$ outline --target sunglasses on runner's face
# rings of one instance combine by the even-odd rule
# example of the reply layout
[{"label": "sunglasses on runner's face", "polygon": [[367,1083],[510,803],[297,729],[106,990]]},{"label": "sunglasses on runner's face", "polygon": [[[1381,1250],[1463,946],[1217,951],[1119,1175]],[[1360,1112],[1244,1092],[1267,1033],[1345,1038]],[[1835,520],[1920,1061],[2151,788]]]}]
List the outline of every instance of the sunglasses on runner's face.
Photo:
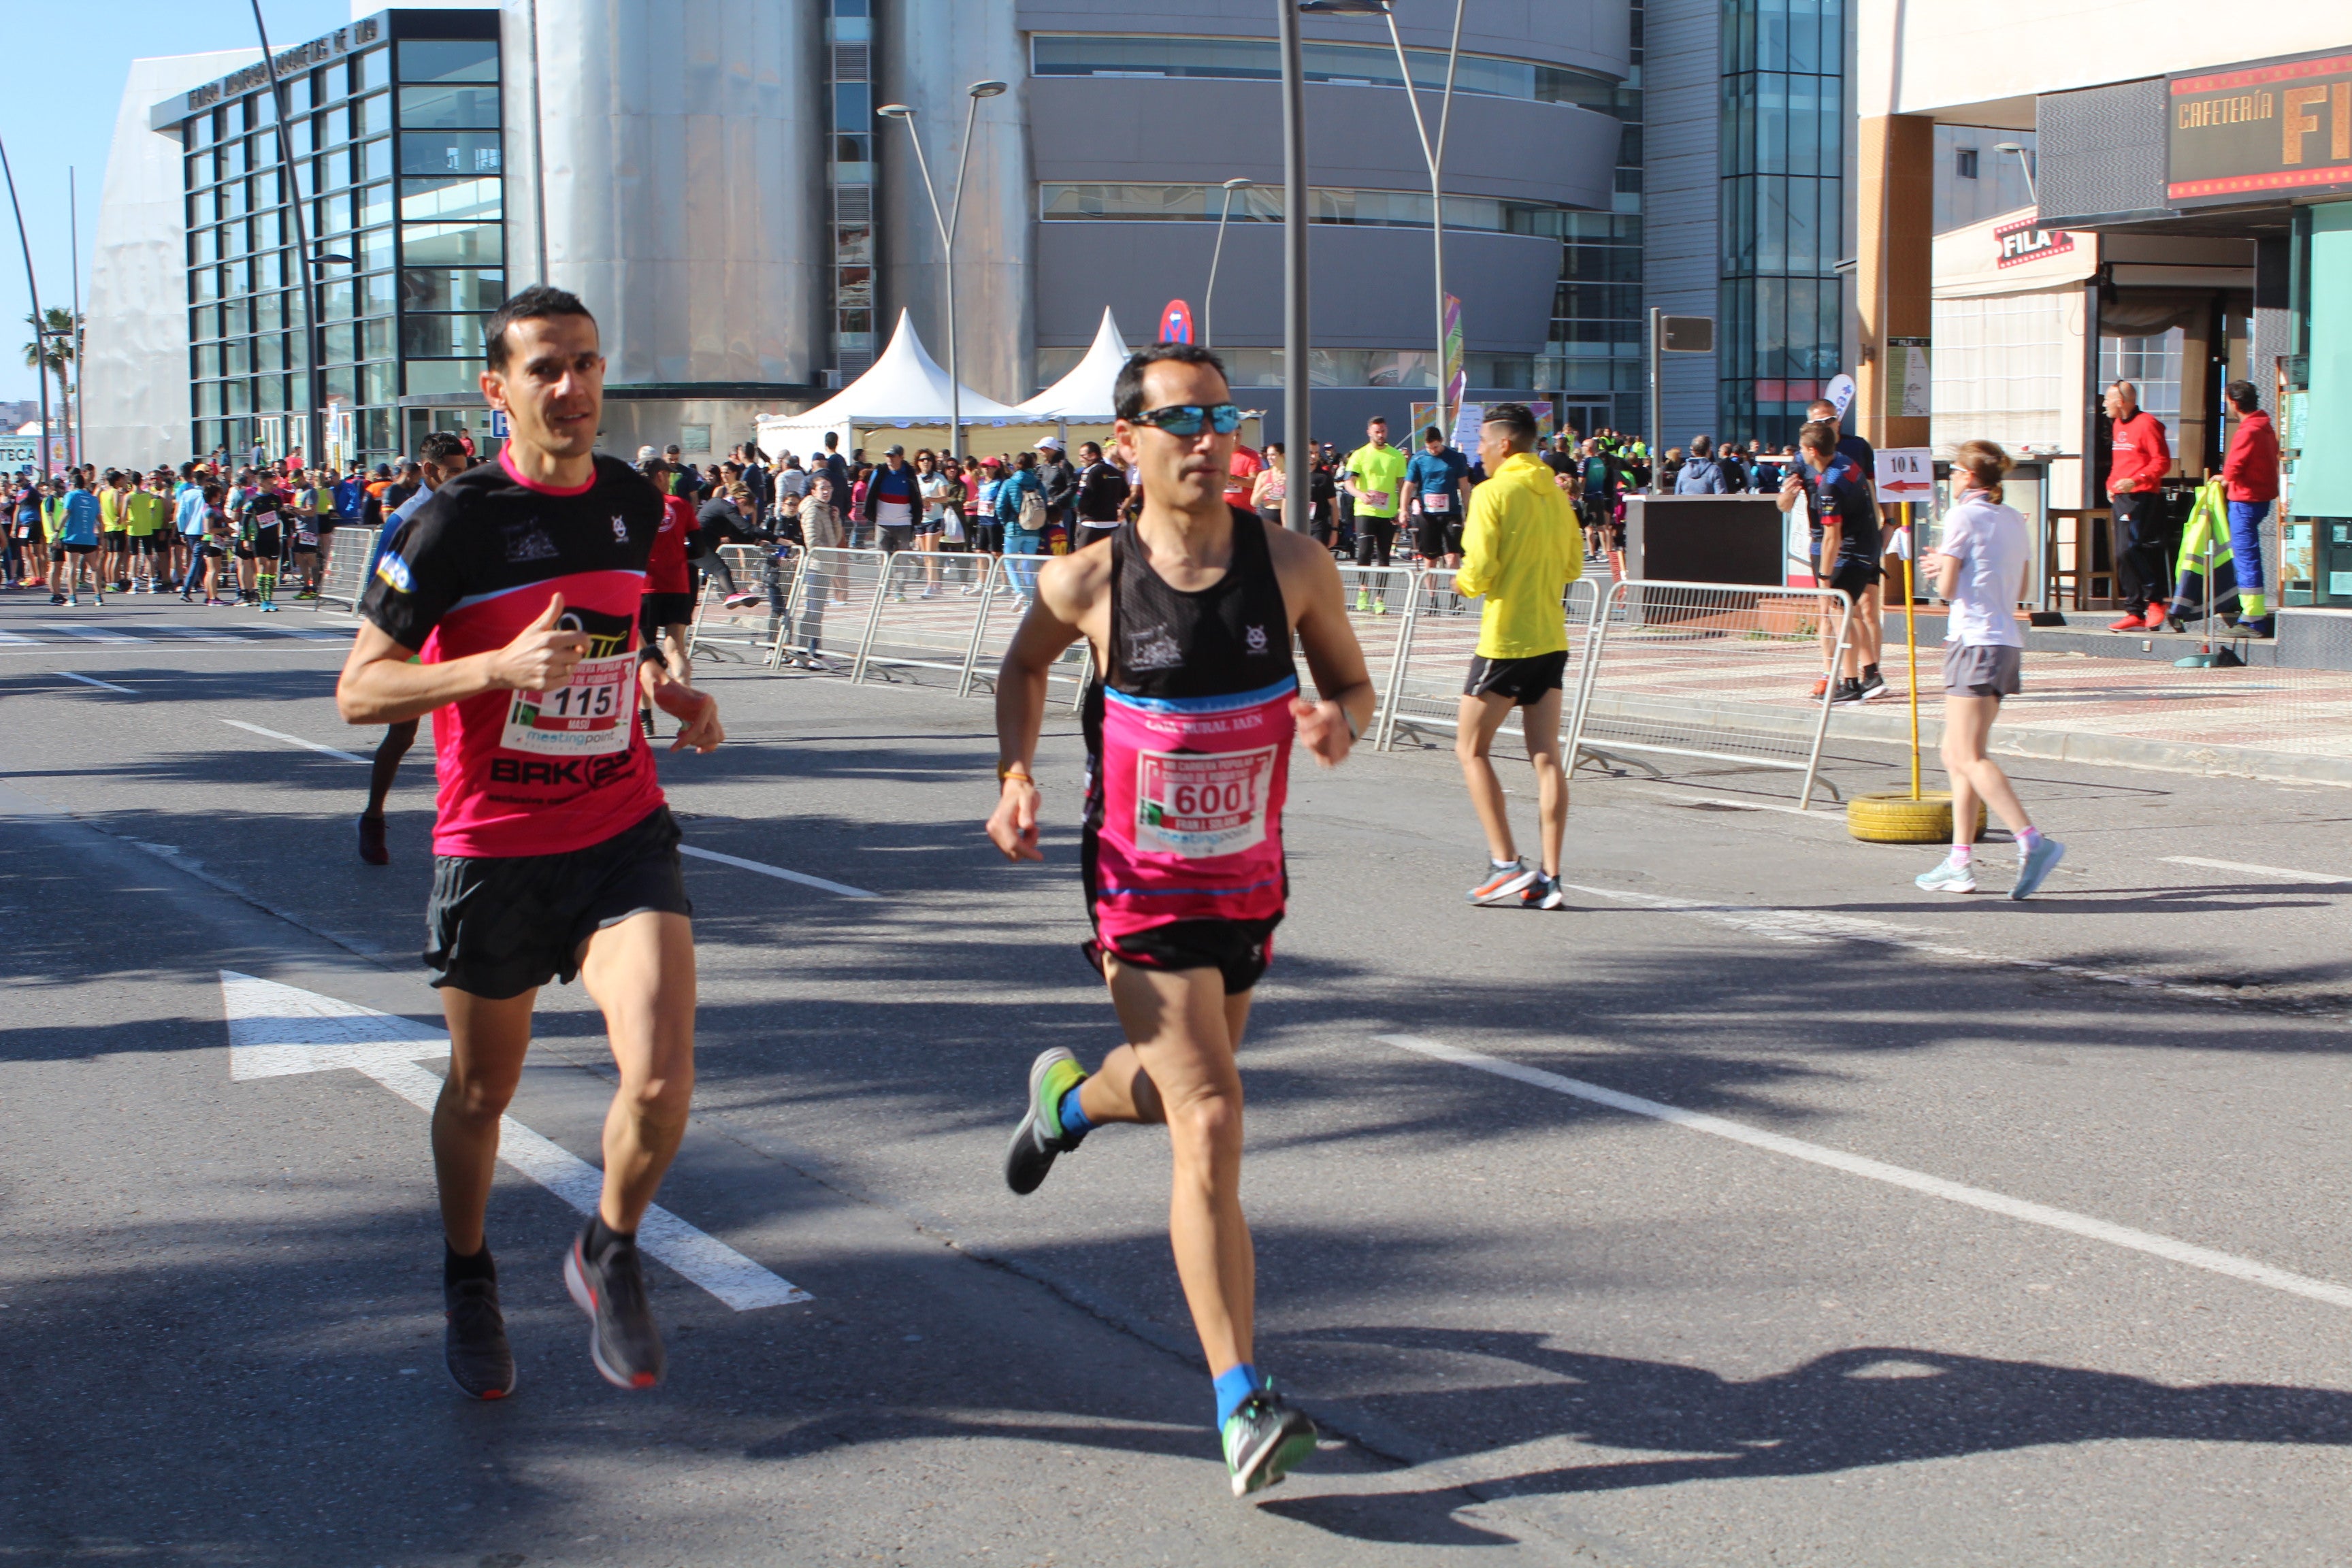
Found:
[{"label": "sunglasses on runner's face", "polygon": [[1199,435],[1204,419],[1217,435],[1233,434],[1242,421],[1242,412],[1235,404],[1225,403],[1213,405],[1182,405],[1146,411],[1134,416],[1129,423],[1159,428],[1173,436],[1189,437]]}]

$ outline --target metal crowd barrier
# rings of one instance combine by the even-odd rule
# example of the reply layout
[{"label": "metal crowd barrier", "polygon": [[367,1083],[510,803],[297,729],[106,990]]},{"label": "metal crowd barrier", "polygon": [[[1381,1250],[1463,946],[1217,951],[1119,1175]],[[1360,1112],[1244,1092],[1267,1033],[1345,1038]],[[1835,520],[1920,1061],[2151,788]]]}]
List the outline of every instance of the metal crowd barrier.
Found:
[{"label": "metal crowd barrier", "polygon": [[804,551],[770,643],[767,660],[773,668],[792,664],[830,672],[846,672],[854,669],[871,626],[876,600],[889,570],[888,557],[881,551],[826,547]]},{"label": "metal crowd barrier", "polygon": [[852,670],[852,682],[863,682],[870,673],[880,672],[885,679],[920,679],[923,671],[944,673],[961,693],[986,603],[982,596],[995,573],[992,557],[963,552],[904,551],[891,555]]},{"label": "metal crowd barrier", "polygon": [[366,588],[368,562],[373,544],[373,531],[353,524],[335,529],[324,537],[325,560],[316,598],[312,601],[314,612],[331,603],[355,613]]},{"label": "metal crowd barrier", "polygon": [[[1456,731],[1463,686],[1479,636],[1484,600],[1459,594],[1454,571],[1440,568],[1420,572],[1389,685],[1384,693],[1375,737],[1376,749],[1392,750],[1398,729]],[[1563,684],[1563,730],[1572,725],[1572,708],[1582,686],[1599,592],[1593,579],[1580,578],[1567,584],[1562,607],[1569,653]],[[1522,732],[1523,710],[1514,710],[1497,732],[1514,736]]]},{"label": "metal crowd barrier", "polygon": [[[1376,710],[1370,728],[1377,728],[1386,720],[1386,699],[1395,681],[1398,667],[1408,643],[1406,632],[1418,572],[1411,567],[1377,567],[1342,563],[1339,565],[1349,622],[1364,654],[1367,670],[1375,686]],[[1301,650],[1299,660],[1302,689],[1320,699]]]},{"label": "metal crowd barrier", "polygon": [[1823,668],[1836,668],[1851,632],[1852,599],[1836,590],[1627,580],[1611,589],[1595,626],[1566,751],[1570,769],[1585,759],[1630,761],[1663,777],[1652,757],[1675,756],[1799,772],[1804,776],[1799,808],[1807,808],[1817,784],[1836,792],[1820,774],[1821,754],[1831,712],[1830,693],[1810,694]]},{"label": "metal crowd barrier", "polygon": [[[967,653],[958,694],[969,696],[982,687],[992,694],[1001,664],[1027,610],[1037,570],[1047,558],[1043,556],[997,557],[984,583],[980,616]],[[1080,637],[1048,669],[1049,696],[1054,684],[1066,684],[1071,689],[1070,711],[1078,712],[1094,673],[1091,642]]]},{"label": "metal crowd barrier", "polygon": [[724,605],[725,595],[712,575],[702,573],[688,634],[688,655],[690,661],[707,648],[723,649],[728,658],[749,658],[754,649],[765,659],[782,621],[793,563],[758,546],[721,545],[719,550],[740,590],[759,595],[754,602],[731,609]]}]

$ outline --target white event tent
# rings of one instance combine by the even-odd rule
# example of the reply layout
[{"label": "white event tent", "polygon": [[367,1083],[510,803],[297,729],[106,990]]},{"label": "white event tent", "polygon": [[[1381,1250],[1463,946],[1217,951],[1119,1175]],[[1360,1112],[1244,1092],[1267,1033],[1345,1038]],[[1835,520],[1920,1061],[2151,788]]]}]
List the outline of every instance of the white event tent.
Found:
[{"label": "white event tent", "polygon": [[1131,353],[1117,327],[1112,312],[1107,306],[1094,342],[1079,363],[1055,384],[1018,406],[1021,413],[1046,423],[1107,424],[1114,419],[1113,384]]},{"label": "white event tent", "polygon": [[[944,447],[950,416],[950,382],[946,373],[929,355],[903,310],[888,346],[867,372],[831,399],[801,414],[762,416],[758,423],[759,446],[772,458],[786,449],[804,456],[821,450],[824,433],[838,435],[845,454],[858,450],[862,432],[890,430],[938,431],[917,444]],[[1054,424],[963,387],[956,413],[966,428]]]}]

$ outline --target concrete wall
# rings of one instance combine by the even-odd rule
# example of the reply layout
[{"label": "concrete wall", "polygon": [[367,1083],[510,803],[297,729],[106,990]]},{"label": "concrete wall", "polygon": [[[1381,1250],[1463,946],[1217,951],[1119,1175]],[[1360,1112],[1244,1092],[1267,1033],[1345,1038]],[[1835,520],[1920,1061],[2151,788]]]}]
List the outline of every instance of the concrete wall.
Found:
[{"label": "concrete wall", "polygon": [[[1169,299],[1185,298],[1200,324],[1215,225],[1205,222],[1048,222],[1036,226],[1036,322],[1041,343],[1071,347],[1090,342],[1106,304],[1133,339],[1143,341]],[[1317,348],[1434,348],[1431,237],[1428,230],[1316,225],[1309,230],[1312,339]],[[1548,339],[1560,248],[1556,239],[1451,230],[1446,237],[1448,275],[1464,303],[1465,349],[1478,353],[1539,353]],[[1280,225],[1233,225],[1228,229],[1214,303],[1214,341],[1224,346],[1281,346],[1283,299]]]},{"label": "concrete wall", "polygon": [[[187,460],[192,436],[184,161],[180,141],[149,129],[150,105],[232,71],[258,58],[257,48],[132,60],[103,180],[88,298],[83,397],[88,453],[102,466],[143,468]],[[45,306],[68,302],[62,291],[44,300]]]},{"label": "concrete wall", "polygon": [[[1670,313],[1719,317],[1719,42],[1717,0],[1648,0],[1644,28],[1644,304]],[[1662,446],[1686,446],[1694,432],[1717,433],[1717,355],[1679,353],[1663,357]]]}]

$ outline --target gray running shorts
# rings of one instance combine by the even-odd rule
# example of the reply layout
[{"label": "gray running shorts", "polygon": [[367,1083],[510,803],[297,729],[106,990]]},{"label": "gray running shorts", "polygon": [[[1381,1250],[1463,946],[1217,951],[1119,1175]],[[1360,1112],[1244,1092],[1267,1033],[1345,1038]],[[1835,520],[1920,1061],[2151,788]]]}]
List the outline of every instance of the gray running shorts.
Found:
[{"label": "gray running shorts", "polygon": [[2021,648],[2015,646],[1950,644],[1945,649],[1944,683],[1947,695],[1964,697],[2005,697],[2021,691]]}]

